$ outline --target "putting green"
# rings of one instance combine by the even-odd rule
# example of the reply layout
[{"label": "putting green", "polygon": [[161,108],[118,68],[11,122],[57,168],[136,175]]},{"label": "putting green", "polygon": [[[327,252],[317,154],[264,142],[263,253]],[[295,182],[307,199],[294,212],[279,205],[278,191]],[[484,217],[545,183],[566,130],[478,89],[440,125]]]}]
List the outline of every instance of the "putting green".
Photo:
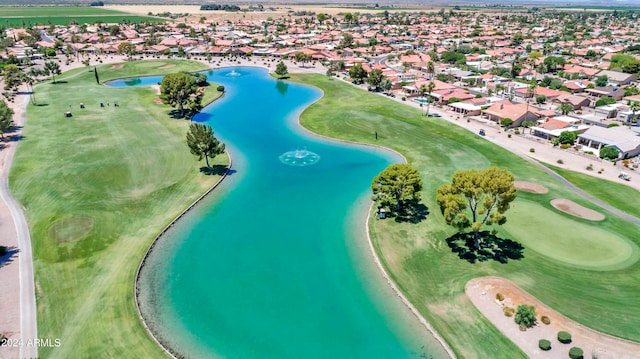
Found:
[{"label": "putting green", "polygon": [[620,236],[611,233],[594,226],[582,223],[563,216],[534,202],[518,200],[515,207],[508,212],[508,222],[504,226],[512,236],[514,240],[521,242],[526,248],[531,249],[545,256],[566,264],[588,269],[599,270],[614,270],[627,267],[636,262],[640,256],[640,250],[634,243]]}]

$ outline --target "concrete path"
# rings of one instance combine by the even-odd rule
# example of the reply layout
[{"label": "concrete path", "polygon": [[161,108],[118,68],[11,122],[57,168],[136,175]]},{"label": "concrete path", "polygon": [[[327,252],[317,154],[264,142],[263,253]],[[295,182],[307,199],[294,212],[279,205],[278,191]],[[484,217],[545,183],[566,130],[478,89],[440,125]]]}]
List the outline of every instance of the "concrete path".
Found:
[{"label": "concrete path", "polygon": [[[29,230],[24,214],[20,206],[10,193],[9,188],[8,177],[12,162],[17,146],[17,142],[13,142],[8,145],[6,149],[4,165],[0,171],[0,196],[6,204],[13,219],[18,239],[18,246],[20,297],[20,339],[22,344],[20,347],[20,358],[37,358],[38,354],[37,345],[30,345],[37,337],[37,322],[36,315],[37,311],[35,293],[33,262],[32,251]],[[16,124],[21,127],[25,121],[25,110],[18,113]],[[21,108],[25,109],[30,97],[25,96]],[[17,131],[14,135],[20,135],[21,131]]]}]

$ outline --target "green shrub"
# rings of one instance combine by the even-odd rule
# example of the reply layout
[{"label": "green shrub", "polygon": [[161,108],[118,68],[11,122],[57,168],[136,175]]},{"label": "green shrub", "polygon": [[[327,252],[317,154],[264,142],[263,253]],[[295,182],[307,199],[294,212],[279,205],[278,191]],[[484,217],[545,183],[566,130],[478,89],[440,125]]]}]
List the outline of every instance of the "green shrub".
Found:
[{"label": "green shrub", "polygon": [[610,147],[605,147],[601,149],[599,154],[600,158],[602,158],[610,160],[617,159],[619,156],[619,152],[616,148]]},{"label": "green shrub", "polygon": [[557,160],[558,165],[559,164],[563,164],[564,163],[562,159],[558,159],[560,160]]},{"label": "green shrub", "polygon": [[581,348],[577,347],[572,347],[569,352],[569,357],[572,359],[582,359],[583,357],[583,351]]},{"label": "green shrub", "polygon": [[504,295],[500,293],[497,293],[496,295],[496,299],[499,301],[503,301],[504,299]]},{"label": "green shrub", "polygon": [[529,152],[534,153],[535,152],[535,148],[531,148],[530,147]]},{"label": "green shrub", "polygon": [[571,342],[571,338],[572,338],[571,334],[565,331],[559,331],[557,337],[558,341],[562,343],[567,344]]},{"label": "green shrub", "polygon": [[537,320],[536,310],[533,305],[527,305],[523,304],[518,306],[516,312],[514,320],[521,328],[531,328],[536,324]]},{"label": "green shrub", "polygon": [[519,135],[520,133],[519,129],[515,129],[514,132],[514,134]]},{"label": "green shrub", "polygon": [[571,145],[569,144],[562,144],[561,143],[560,148],[565,149],[567,149],[571,147]]},{"label": "green shrub", "polygon": [[589,171],[593,171],[593,166],[594,165],[590,164],[585,168]]},{"label": "green shrub", "polygon": [[406,101],[406,97],[404,96],[400,99],[402,99],[402,101]]},{"label": "green shrub", "polygon": [[538,344],[540,349],[546,351],[550,350],[551,348],[551,342],[548,340],[544,339],[540,339]]},{"label": "green shrub", "polygon": [[217,88],[217,91],[220,92],[224,92],[225,88],[223,85],[219,85]]},{"label": "green shrub", "polygon": [[541,322],[545,324],[545,325],[549,325],[550,323],[550,318],[547,316],[542,316],[541,318]]},{"label": "green shrub", "polygon": [[508,307],[503,307],[503,311],[504,315],[508,317],[512,317],[515,311],[514,308]]}]

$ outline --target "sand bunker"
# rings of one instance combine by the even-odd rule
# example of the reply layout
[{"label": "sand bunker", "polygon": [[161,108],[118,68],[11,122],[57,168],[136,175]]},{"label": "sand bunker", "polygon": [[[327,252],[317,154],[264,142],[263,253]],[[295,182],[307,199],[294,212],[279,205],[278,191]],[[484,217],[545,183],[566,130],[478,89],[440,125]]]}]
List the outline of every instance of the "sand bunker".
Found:
[{"label": "sand bunker", "polygon": [[605,217],[603,214],[582,206],[570,200],[562,198],[557,198],[550,201],[553,207],[559,210],[577,217],[593,221],[602,221]]},{"label": "sand bunker", "polygon": [[174,64],[167,64],[165,65],[159,66],[158,69],[166,69],[171,68],[177,66]]},{"label": "sand bunker", "polygon": [[111,66],[110,65],[110,69],[119,69],[123,68],[124,64],[120,63],[121,64],[115,64]]},{"label": "sand bunker", "polygon": [[514,184],[516,189],[520,191],[522,191],[539,194],[543,194],[548,192],[547,188],[539,184],[531,182],[519,181],[515,181]]}]

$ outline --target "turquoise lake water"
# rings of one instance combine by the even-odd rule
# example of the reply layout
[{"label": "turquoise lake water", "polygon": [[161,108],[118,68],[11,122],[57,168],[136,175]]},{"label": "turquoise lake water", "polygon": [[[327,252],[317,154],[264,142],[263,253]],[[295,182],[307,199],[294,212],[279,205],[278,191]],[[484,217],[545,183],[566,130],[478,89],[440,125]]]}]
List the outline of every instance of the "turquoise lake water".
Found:
[{"label": "turquoise lake water", "polygon": [[[264,69],[236,68],[208,71],[209,80],[225,85],[226,95],[193,119],[212,126],[218,138],[225,143],[233,161],[233,171],[220,187],[169,231],[160,241],[144,266],[140,283],[142,311],[154,334],[175,351],[190,358],[445,358],[444,351],[393,293],[374,264],[366,240],[365,227],[372,178],[391,163],[401,162],[401,158],[389,151],[325,140],[307,133],[297,125],[297,117],[305,107],[322,96],[319,90],[270,78]],[[143,80],[153,84],[161,80],[156,77]]]}]

